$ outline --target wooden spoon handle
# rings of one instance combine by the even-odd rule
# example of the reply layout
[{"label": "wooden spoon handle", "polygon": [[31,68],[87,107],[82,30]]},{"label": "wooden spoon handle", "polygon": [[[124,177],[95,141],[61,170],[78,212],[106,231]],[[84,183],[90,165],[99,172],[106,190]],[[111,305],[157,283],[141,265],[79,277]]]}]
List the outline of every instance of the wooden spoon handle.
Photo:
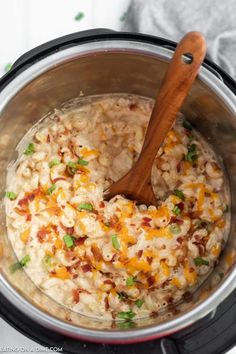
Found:
[{"label": "wooden spoon handle", "polygon": [[163,142],[168,132],[173,124],[182,104],[188,93],[199,70],[201,64],[204,59],[206,52],[206,43],[203,35],[199,32],[189,32],[179,43],[176,49],[161,86],[149,123],[140,157],[135,167],[137,173],[138,164],[143,172],[143,168],[150,175],[146,178],[150,177],[151,167],[159,148]]}]

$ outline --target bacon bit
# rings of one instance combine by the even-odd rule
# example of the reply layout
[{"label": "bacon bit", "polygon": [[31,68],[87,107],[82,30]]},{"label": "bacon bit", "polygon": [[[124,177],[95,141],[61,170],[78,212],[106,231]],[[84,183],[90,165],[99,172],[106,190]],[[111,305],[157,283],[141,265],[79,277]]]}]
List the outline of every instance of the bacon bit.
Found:
[{"label": "bacon bit", "polygon": [[141,258],[143,253],[143,250],[139,250],[137,253],[138,258]]},{"label": "bacon bit", "polygon": [[173,216],[172,215],[169,223],[172,224],[170,223],[175,223],[179,225],[182,225],[183,224],[183,220],[181,219],[176,218],[178,217]]},{"label": "bacon bit", "polygon": [[73,301],[75,304],[79,303],[80,299],[80,292],[78,288],[74,288],[76,289],[72,289],[72,295]]},{"label": "bacon bit", "polygon": [[101,261],[103,259],[102,254],[99,248],[96,244],[92,244],[91,249],[91,253],[92,251],[95,260],[97,261]]},{"label": "bacon bit", "polygon": [[147,256],[146,258],[148,263],[151,264],[152,263],[153,257],[149,257]]},{"label": "bacon bit", "polygon": [[73,274],[72,277],[74,279],[78,278],[78,274]]},{"label": "bacon bit", "polygon": [[155,281],[155,277],[154,276],[150,276],[147,280],[149,288],[150,287],[153,285],[154,285]]},{"label": "bacon bit", "polygon": [[157,318],[158,316],[158,312],[156,311],[152,311],[150,315],[151,318]]},{"label": "bacon bit", "polygon": [[182,243],[184,240],[184,238],[180,236],[180,237],[177,238],[177,242]]},{"label": "bacon bit", "polygon": [[72,251],[73,250],[69,250],[65,252],[65,258],[68,262],[69,261],[75,260],[76,256],[76,252]]},{"label": "bacon bit", "polygon": [[78,246],[83,245],[86,240],[88,237],[86,236],[82,237],[80,237],[75,239],[74,242],[76,246]]},{"label": "bacon bit", "polygon": [[196,270],[192,267],[190,267],[189,270],[190,273],[194,272]]},{"label": "bacon bit", "polygon": [[192,302],[193,298],[193,294],[188,291],[183,294],[183,298],[187,303]]},{"label": "bacon bit", "polygon": [[79,156],[76,152],[73,144],[71,140],[68,145],[68,147],[72,153],[74,155],[79,158]]},{"label": "bacon bit", "polygon": [[115,229],[117,232],[121,231],[122,227],[122,224],[120,222],[116,224]]},{"label": "bacon bit", "polygon": [[147,217],[143,217],[142,219],[144,223],[148,223],[152,221],[152,219]]},{"label": "bacon bit", "polygon": [[113,215],[109,220],[110,227],[113,227],[114,228],[116,224],[117,224],[119,220],[117,216],[115,215]]},{"label": "bacon bit", "polygon": [[32,215],[30,214],[28,214],[26,218],[26,221],[31,221],[32,219]]},{"label": "bacon bit", "polygon": [[58,177],[54,179],[52,179],[53,184],[54,183],[56,183],[58,181],[62,180],[66,180],[66,178],[62,177]]},{"label": "bacon bit", "polygon": [[184,204],[185,203],[181,202],[177,204],[177,206],[180,210],[182,212],[184,208]]},{"label": "bacon bit", "polygon": [[116,255],[117,254],[113,254],[113,255],[110,261],[111,263],[115,261]]},{"label": "bacon bit", "polygon": [[75,234],[74,233],[74,227],[65,227],[65,230],[66,234],[71,235]]},{"label": "bacon bit", "polygon": [[43,226],[37,233],[37,237],[40,243],[43,243],[45,240],[46,236],[49,232],[48,228],[47,228]]},{"label": "bacon bit", "polygon": [[135,111],[138,107],[137,103],[131,103],[129,106],[129,107],[131,111]]},{"label": "bacon bit", "polygon": [[71,273],[80,266],[81,261],[80,260],[78,261],[72,265],[68,267],[67,268],[70,273]]},{"label": "bacon bit", "polygon": [[181,171],[181,161],[177,164],[176,168],[178,173],[182,172]]},{"label": "bacon bit", "polygon": [[25,216],[28,212],[28,210],[25,210],[25,211],[16,207],[14,209],[16,213],[18,213],[20,215]]},{"label": "bacon bit", "polygon": [[51,138],[49,134],[47,136],[47,143],[50,143],[51,142]]},{"label": "bacon bit", "polygon": [[81,267],[81,268],[84,273],[89,272],[93,271],[92,270],[92,269],[91,265],[87,264],[86,264],[82,266]]},{"label": "bacon bit", "polygon": [[55,233],[58,233],[58,226],[56,225],[51,225],[51,227]]},{"label": "bacon bit", "polygon": [[104,284],[106,284],[111,285],[114,289],[116,287],[115,283],[110,279],[106,279],[104,282]]},{"label": "bacon bit", "polygon": [[104,300],[105,304],[105,310],[108,311],[110,307],[109,303],[109,299],[107,295]]},{"label": "bacon bit", "polygon": [[104,208],[105,206],[105,204],[102,200],[99,204],[100,209],[101,208]]},{"label": "bacon bit", "polygon": [[189,213],[190,217],[193,218],[200,218],[200,217],[202,213],[202,211],[193,211]]}]

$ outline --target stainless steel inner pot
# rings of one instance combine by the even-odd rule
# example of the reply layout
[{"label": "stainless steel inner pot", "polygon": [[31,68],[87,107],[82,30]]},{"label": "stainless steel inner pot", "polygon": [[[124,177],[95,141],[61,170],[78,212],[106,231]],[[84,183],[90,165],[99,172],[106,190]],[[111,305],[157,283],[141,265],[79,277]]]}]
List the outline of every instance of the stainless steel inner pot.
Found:
[{"label": "stainless steel inner pot", "polygon": [[[43,294],[26,275],[24,271],[19,271],[13,275],[9,273],[9,266],[16,261],[13,250],[8,240],[5,224],[5,215],[3,203],[1,203],[0,218],[0,293],[25,314],[45,327],[69,336],[103,342],[123,343],[129,341],[137,341],[160,337],[181,329],[196,321],[215,309],[236,286],[236,235],[235,231],[236,173],[236,97],[220,78],[215,76],[208,68],[203,67],[183,107],[184,114],[212,145],[223,161],[229,178],[231,194],[231,229],[228,243],[221,256],[219,264],[210,277],[196,293],[174,309],[169,309],[157,317],[137,321],[136,327],[125,330],[114,327],[110,321],[103,321],[74,313],[58,304],[52,299]],[[64,46],[47,52],[40,49],[38,58],[31,61],[28,57],[24,57],[24,63],[17,63],[16,67],[0,84],[0,159],[1,165],[0,186],[2,195],[5,189],[6,170],[9,163],[16,158],[16,145],[30,127],[43,116],[70,99],[78,97],[82,91],[85,96],[109,93],[131,93],[153,98],[155,97],[174,50],[154,43],[146,37],[124,34],[109,36],[109,33],[104,36],[96,36],[92,40],[70,41]],[[53,41],[49,46],[53,47]],[[225,276],[219,276],[223,272]]]}]

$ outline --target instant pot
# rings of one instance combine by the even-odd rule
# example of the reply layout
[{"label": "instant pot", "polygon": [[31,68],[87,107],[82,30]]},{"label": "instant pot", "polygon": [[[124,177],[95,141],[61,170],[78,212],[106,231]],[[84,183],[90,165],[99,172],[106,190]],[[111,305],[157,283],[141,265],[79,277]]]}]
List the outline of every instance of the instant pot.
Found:
[{"label": "instant pot", "polygon": [[[231,224],[228,241],[218,263],[210,276],[192,296],[186,296],[182,302],[173,308],[168,308],[156,317],[137,320],[133,328],[121,329],[110,321],[100,320],[72,312],[41,292],[22,270],[11,275],[8,267],[17,260],[7,236],[4,205],[2,201],[0,212],[0,314],[10,323],[25,334],[47,346],[63,344],[66,352],[105,353],[137,353],[148,349],[151,354],[157,344],[163,353],[193,352],[204,353],[220,353],[235,342],[236,334],[236,295],[234,290],[236,286],[236,232],[235,228],[236,174],[236,82],[209,59],[205,59],[198,76],[183,106],[182,111],[195,128],[208,140],[224,164],[229,181],[231,196],[230,214]],[[126,93],[155,98],[176,45],[173,41],[141,34],[117,32],[103,29],[75,33],[53,40],[30,51],[17,60],[10,71],[0,80],[0,161],[1,165],[0,186],[2,197],[5,191],[7,166],[17,158],[17,144],[28,130],[41,118],[75,97],[111,93]],[[83,340],[99,343],[122,344],[149,341],[149,343],[123,347],[94,344],[83,344]],[[195,335],[195,347],[180,346],[191,333]],[[208,342],[215,351],[206,350]],[[152,339],[167,337],[157,341]],[[217,323],[214,328],[211,323]]]}]

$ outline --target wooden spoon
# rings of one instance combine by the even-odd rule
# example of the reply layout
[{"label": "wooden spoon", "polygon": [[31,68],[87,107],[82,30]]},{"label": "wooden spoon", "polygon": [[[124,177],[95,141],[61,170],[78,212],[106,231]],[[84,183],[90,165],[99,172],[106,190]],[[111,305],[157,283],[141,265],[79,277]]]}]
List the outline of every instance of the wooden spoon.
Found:
[{"label": "wooden spoon", "polygon": [[136,200],[139,204],[156,205],[157,203],[151,184],[151,172],[153,163],[159,149],[174,122],[183,102],[187,95],[192,85],[206,54],[206,43],[203,35],[199,32],[190,32],[183,37],[177,46],[175,52],[167,70],[155,103],[146,133],[141,153],[137,161],[128,173],[123,177],[108,188],[104,193],[104,197],[108,200],[116,195],[124,195],[130,199]]}]

